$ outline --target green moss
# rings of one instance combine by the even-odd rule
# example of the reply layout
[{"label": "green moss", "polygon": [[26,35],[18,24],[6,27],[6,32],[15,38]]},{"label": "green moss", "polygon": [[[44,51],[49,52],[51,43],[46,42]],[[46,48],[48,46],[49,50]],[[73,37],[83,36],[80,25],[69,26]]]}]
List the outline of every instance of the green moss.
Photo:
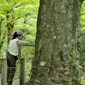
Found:
[{"label": "green moss", "polygon": [[66,80],[66,85],[68,85],[69,80]]},{"label": "green moss", "polygon": [[83,75],[81,78],[81,85],[85,85],[85,80]]}]

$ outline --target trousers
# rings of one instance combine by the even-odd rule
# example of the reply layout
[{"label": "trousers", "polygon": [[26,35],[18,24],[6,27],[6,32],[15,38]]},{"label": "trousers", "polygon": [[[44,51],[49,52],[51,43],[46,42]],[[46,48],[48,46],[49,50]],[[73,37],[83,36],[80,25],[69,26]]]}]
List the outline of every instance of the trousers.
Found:
[{"label": "trousers", "polygon": [[8,68],[7,69],[7,83],[8,85],[12,85],[13,79],[15,74],[16,68],[16,62],[18,58],[17,56],[12,55],[8,52],[6,52],[7,64]]}]

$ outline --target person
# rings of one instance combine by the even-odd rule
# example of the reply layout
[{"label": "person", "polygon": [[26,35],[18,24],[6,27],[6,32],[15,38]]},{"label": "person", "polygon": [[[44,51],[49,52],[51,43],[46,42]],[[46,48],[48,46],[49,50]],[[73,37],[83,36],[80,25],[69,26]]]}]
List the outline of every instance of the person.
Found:
[{"label": "person", "polygon": [[12,85],[14,74],[15,76],[16,66],[16,62],[18,58],[18,51],[20,46],[33,46],[36,44],[26,41],[24,41],[22,40],[24,36],[24,33],[22,31],[18,31],[14,33],[12,40],[10,40],[10,41],[7,48],[6,52],[7,64],[8,67],[7,72],[7,83],[8,85]]}]

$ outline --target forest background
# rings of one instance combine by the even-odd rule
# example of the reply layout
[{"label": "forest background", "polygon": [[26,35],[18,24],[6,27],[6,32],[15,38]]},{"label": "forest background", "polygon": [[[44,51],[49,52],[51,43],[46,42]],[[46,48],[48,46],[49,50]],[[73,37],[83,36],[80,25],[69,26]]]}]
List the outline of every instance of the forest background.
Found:
[{"label": "forest background", "polygon": [[[39,0],[0,0],[0,58],[6,58],[6,49],[8,44],[8,40],[10,36],[8,36],[11,35],[12,36],[14,32],[21,30],[22,31],[25,33],[25,37],[24,40],[27,41],[35,43],[36,35],[37,22],[37,18],[39,6]],[[85,10],[84,12],[85,8],[85,1],[84,1],[81,7],[80,17],[80,21],[82,36],[81,52],[80,61],[80,66],[79,64],[81,75],[81,84],[84,85],[85,83]],[[35,47],[33,46],[34,47],[28,46],[23,46],[21,50],[21,57],[25,58],[25,78],[28,78],[29,81],[31,74],[30,76],[31,72],[32,60],[35,55]],[[19,63],[19,59],[17,62],[17,68],[16,72],[15,79],[20,77],[19,72],[19,68],[20,64]],[[10,32],[10,28],[12,29]],[[9,35],[7,34],[9,33]]]}]

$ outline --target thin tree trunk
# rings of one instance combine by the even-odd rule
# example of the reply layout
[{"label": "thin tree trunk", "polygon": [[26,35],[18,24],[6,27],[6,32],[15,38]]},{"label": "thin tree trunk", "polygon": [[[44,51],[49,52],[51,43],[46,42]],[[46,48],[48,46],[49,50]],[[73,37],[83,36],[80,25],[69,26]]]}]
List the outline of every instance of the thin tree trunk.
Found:
[{"label": "thin tree trunk", "polygon": [[2,31],[1,30],[1,26],[2,22],[4,19],[0,17],[0,50],[2,47],[3,43],[3,39],[5,39],[5,33],[4,35],[2,39],[1,40],[1,35]]},{"label": "thin tree trunk", "polygon": [[1,33],[2,35],[1,26],[3,20],[4,20],[1,16],[0,19],[0,57],[2,57],[1,49],[3,45],[4,41],[3,41],[5,38],[5,32],[2,38]]},{"label": "thin tree trunk", "polygon": [[32,68],[32,75],[30,80],[29,85],[80,85],[80,81],[79,66],[79,57],[80,55],[78,49],[78,41],[79,43],[81,42],[80,37],[77,37],[81,35],[80,26],[80,19],[79,21],[80,15],[80,11],[81,1],[79,0],[40,0],[40,5],[38,18],[37,27],[36,43],[35,56]]},{"label": "thin tree trunk", "polygon": [[[12,38],[13,33],[14,23],[9,22],[11,23],[7,22],[8,34],[8,44],[9,42]],[[8,15],[10,12],[11,11],[7,11],[7,15],[6,16],[7,20],[10,20],[10,16]],[[12,17],[12,19],[13,19],[13,18]]]},{"label": "thin tree trunk", "polygon": [[[13,19],[14,21],[14,15],[11,15],[12,19],[12,22],[8,22],[7,22],[8,34],[8,44],[9,42],[12,38],[14,26]],[[10,20],[10,15],[9,14],[12,10],[14,13],[14,10],[12,8],[11,10],[7,10],[6,17],[8,21]],[[10,2],[10,0],[5,0],[8,2]]]}]

